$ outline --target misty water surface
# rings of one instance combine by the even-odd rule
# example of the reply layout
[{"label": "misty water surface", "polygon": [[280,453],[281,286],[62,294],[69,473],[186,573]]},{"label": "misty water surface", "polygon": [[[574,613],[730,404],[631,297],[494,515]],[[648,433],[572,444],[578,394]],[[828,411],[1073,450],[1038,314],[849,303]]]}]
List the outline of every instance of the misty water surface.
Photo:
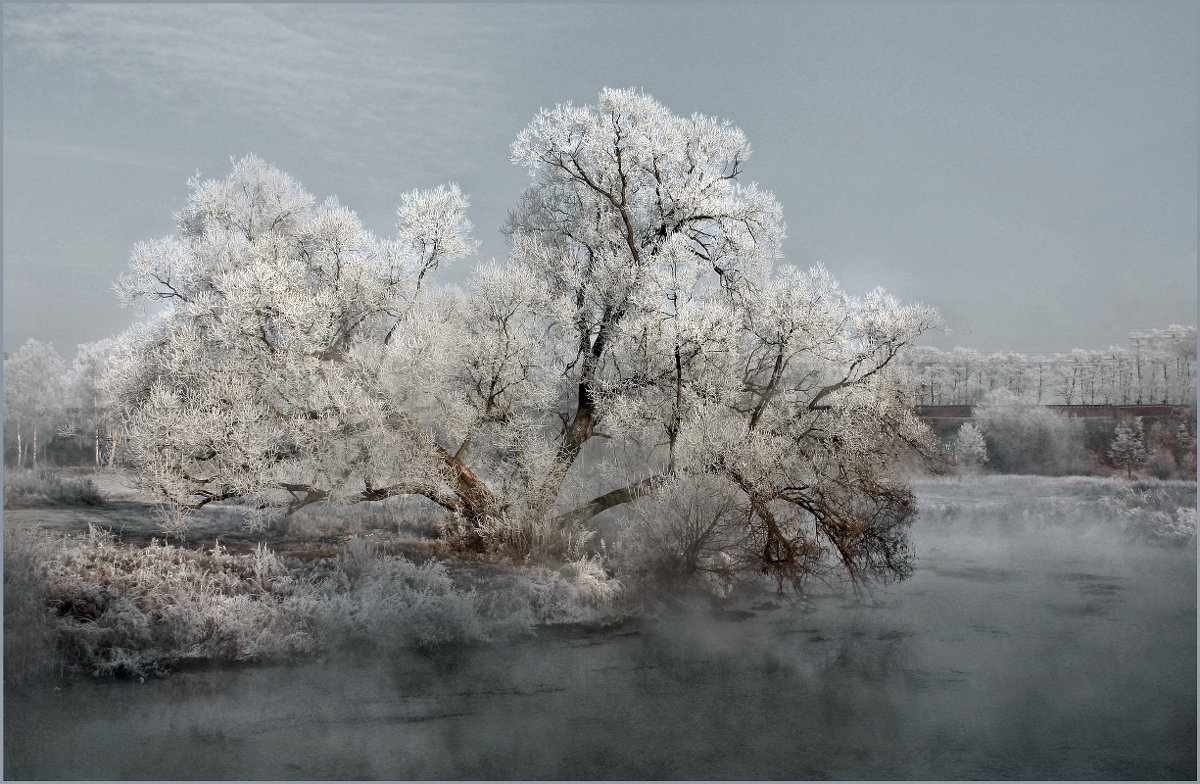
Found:
[{"label": "misty water surface", "polygon": [[807,604],[759,598],[721,614],[690,609],[610,629],[545,631],[518,644],[425,654],[405,652],[354,658],[344,654],[300,665],[207,669],[147,682],[75,683],[5,693],[5,774],[7,778],[382,779],[503,778],[821,778],[1185,778],[1196,777],[1196,565],[1194,548],[1135,544],[1080,520],[1077,530],[1001,527],[965,517],[961,525],[914,528],[919,566],[912,580],[860,598],[828,589],[812,591]]}]

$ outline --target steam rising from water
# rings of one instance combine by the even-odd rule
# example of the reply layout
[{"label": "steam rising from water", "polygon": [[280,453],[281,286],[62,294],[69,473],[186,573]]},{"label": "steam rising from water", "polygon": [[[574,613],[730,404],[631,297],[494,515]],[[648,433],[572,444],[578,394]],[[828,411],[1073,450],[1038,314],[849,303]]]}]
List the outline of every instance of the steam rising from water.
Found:
[{"label": "steam rising from water", "polygon": [[[297,666],[201,670],[143,684],[75,682],[60,690],[6,692],[5,773],[9,777],[135,778],[183,776],[197,778],[1190,778],[1196,777],[1196,566],[1194,546],[1134,537],[1107,519],[1087,518],[1086,490],[1048,483],[1042,488],[1061,502],[1055,514],[1024,514],[1012,500],[998,512],[1006,486],[993,487],[979,498],[946,482],[917,487],[928,512],[913,531],[920,558],[913,580],[865,595],[822,588],[801,602],[758,596],[719,612],[693,604],[652,619],[604,630],[544,629],[534,639],[504,646],[393,654],[386,660],[333,658]],[[953,497],[953,516],[937,513]],[[1038,487],[1023,487],[1021,498],[1036,496]]]}]

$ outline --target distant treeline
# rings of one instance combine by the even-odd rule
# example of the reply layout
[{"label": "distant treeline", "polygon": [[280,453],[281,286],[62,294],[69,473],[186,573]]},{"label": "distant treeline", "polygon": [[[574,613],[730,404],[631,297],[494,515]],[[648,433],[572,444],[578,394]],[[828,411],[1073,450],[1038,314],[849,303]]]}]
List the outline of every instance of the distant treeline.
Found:
[{"label": "distant treeline", "polygon": [[[1010,408],[1015,401],[1073,416],[1098,417],[1109,421],[1078,425],[1067,438],[1083,448],[1090,457],[1061,466],[1064,471],[1104,465],[1114,420],[1144,417],[1148,439],[1162,455],[1187,454],[1186,433],[1195,433],[1196,373],[1196,327],[1175,326],[1131,333],[1128,348],[1112,347],[1103,351],[1076,350],[1049,356],[1031,356],[1013,352],[986,354],[962,347],[947,351],[918,346],[899,358],[918,381],[917,409],[943,439],[953,438],[963,419],[978,415],[971,410],[1003,393]],[[4,460],[7,465],[33,467],[45,462],[60,465],[113,465],[121,415],[107,393],[105,375],[114,363],[125,361],[112,338],[81,345],[69,366],[50,344],[31,339],[4,362]],[[1174,468],[1189,473],[1186,459],[1170,461]],[[997,469],[1004,461],[1000,459],[990,465]]]},{"label": "distant treeline", "polygon": [[988,393],[1002,388],[1023,401],[1040,405],[1196,405],[1197,328],[1174,325],[1166,328],[1131,332],[1127,347],[1114,346],[1101,351],[1078,350],[1050,355],[1029,355],[1013,352],[987,354],[961,347],[946,352],[932,347],[916,347],[903,358],[920,384],[919,404],[931,406],[969,405],[981,402]]}]

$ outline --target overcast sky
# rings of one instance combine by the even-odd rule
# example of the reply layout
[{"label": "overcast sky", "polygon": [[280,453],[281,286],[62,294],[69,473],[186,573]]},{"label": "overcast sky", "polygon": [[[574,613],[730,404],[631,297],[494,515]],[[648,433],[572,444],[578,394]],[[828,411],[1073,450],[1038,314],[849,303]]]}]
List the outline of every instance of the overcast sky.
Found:
[{"label": "overcast sky", "polygon": [[442,279],[461,280],[474,263],[507,254],[498,229],[527,179],[508,159],[508,145],[543,105],[593,102],[603,86],[642,88],[679,114],[698,112],[730,119],[747,133],[754,148],[745,176],[778,195],[787,223],[786,260],[801,266],[823,262],[850,292],[878,287],[940,309],[948,332],[927,340],[932,346],[1043,352],[1123,344],[1129,330],[1197,321],[1197,94],[1200,90],[1200,3],[1115,3],[657,4],[3,5],[3,349],[13,351],[29,337],[51,341],[69,361],[77,344],[118,333],[135,318],[111,292],[134,243],[170,233],[190,175],[225,176],[231,157],[254,152],[300,180],[319,199],[335,194],[380,235],[390,235],[400,193],[456,180],[470,196],[481,255]]}]

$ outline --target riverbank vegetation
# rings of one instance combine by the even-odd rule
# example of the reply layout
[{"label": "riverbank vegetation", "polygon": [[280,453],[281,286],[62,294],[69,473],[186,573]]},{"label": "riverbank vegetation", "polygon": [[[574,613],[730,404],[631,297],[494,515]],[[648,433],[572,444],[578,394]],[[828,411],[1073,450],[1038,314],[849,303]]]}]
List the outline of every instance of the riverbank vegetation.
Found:
[{"label": "riverbank vegetation", "polygon": [[[71,533],[45,526],[9,525],[5,532],[5,679],[11,683],[74,672],[104,677],[143,677],[197,664],[293,659],[346,649],[381,650],[479,644],[531,633],[539,624],[596,623],[612,618],[623,588],[594,557],[581,556],[556,567],[534,564],[511,566],[430,557],[394,531],[371,528],[358,535],[299,537],[281,532],[275,535],[278,551],[262,541],[252,545],[241,539],[231,549],[215,537],[207,546],[198,542],[178,545],[145,536],[153,522],[146,509],[138,516],[124,512],[128,536],[88,523],[85,531]],[[237,510],[225,510],[229,533],[238,534]],[[319,550],[304,549],[315,541]]]},{"label": "riverbank vegetation", "polygon": [[[681,591],[718,598],[758,596],[774,587],[769,579],[747,582],[722,554],[738,544],[724,538],[730,529],[711,524],[732,509],[719,498],[700,500],[681,487],[679,494],[644,506],[608,532],[612,539],[558,563],[455,554],[428,524],[403,506],[316,506],[285,526],[249,535],[242,526],[247,509],[224,504],[196,513],[192,540],[181,545],[160,540],[151,506],[126,500],[70,508],[61,504],[10,510],[5,532],[5,680],[10,684],[71,675],[142,678],[211,663],[264,662],[369,651],[484,645],[529,635],[556,624],[610,624],[651,611]],[[1115,478],[975,475],[914,478],[921,511],[916,524],[934,530],[952,527],[958,533],[1057,529],[1081,539],[1100,536],[1109,546],[1195,547],[1196,482],[1150,480],[1131,483]],[[100,475],[95,485],[115,486],[112,475]]]}]

